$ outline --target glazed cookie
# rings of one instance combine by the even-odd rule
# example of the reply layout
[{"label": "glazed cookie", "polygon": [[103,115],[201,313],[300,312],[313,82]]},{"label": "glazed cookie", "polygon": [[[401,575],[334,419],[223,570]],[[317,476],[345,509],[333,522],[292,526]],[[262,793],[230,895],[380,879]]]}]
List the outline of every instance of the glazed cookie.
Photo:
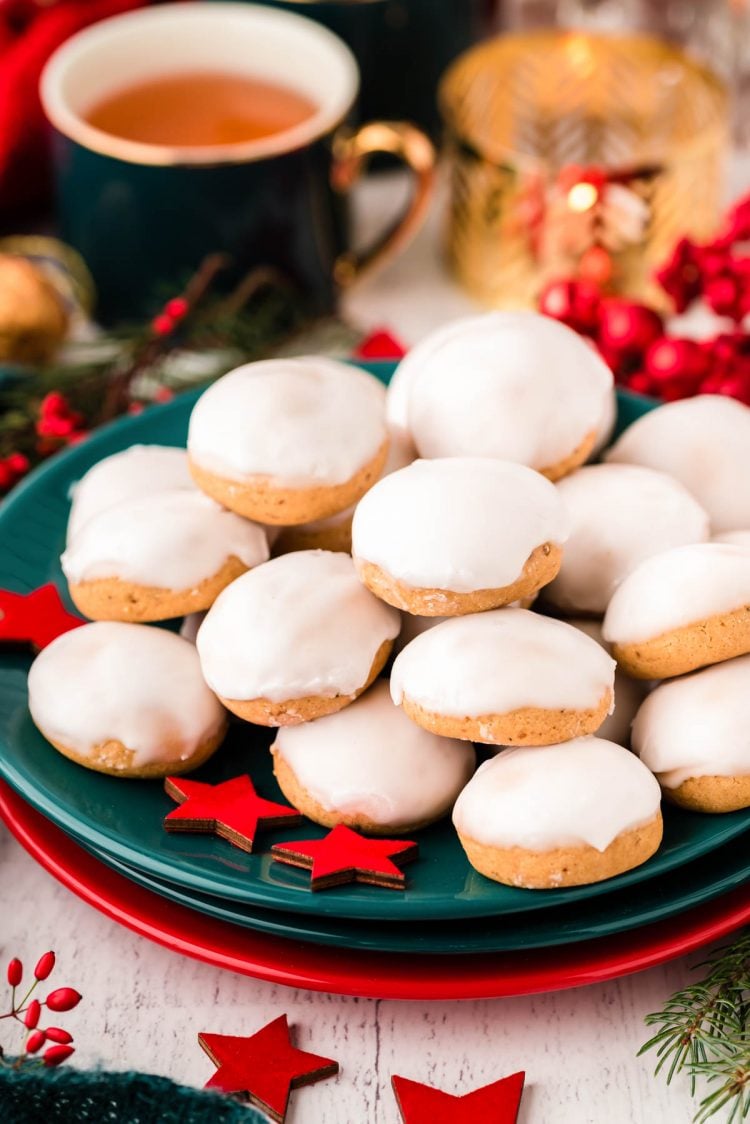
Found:
[{"label": "glazed cookie", "polygon": [[452,819],[471,865],[486,877],[510,886],[531,889],[546,889],[597,883],[647,862],[659,847],[663,834],[659,785],[646,767],[631,752],[609,741],[589,737],[539,749],[516,748],[503,751],[481,766],[456,802]]},{"label": "glazed cookie", "polygon": [[392,698],[412,720],[426,729],[444,736],[490,744],[539,746],[560,742],[596,731],[612,710],[615,663],[601,646],[569,625],[525,610],[508,608],[446,621],[417,637],[395,658],[391,678]]},{"label": "glazed cookie", "polygon": [[[482,456],[517,462],[535,469],[554,480],[562,477],[587,459],[596,441],[613,385],[612,371],[578,334],[556,321],[532,312],[491,312],[452,322],[423,341],[403,360],[395,376],[391,399],[406,398],[408,426],[421,457]],[[397,413],[391,400],[391,414]]]},{"label": "glazed cookie", "polygon": [[198,487],[230,509],[257,521],[274,525],[294,525],[333,515],[355,503],[382,473],[389,447],[384,415],[385,389],[378,380],[363,371],[331,359],[305,357],[262,361],[242,366],[215,382],[199,399],[191,414],[188,439],[189,466]]},{"label": "glazed cookie", "polygon": [[647,767],[655,774],[668,800],[691,810],[710,813],[729,812],[750,807],[750,654],[697,672],[678,680],[658,686],[641,706],[633,724],[633,748]]},{"label": "glazed cookie", "polygon": [[[618,667],[615,671],[614,684],[614,710],[604,721],[597,731],[596,736],[626,747],[630,746],[632,722],[649,689],[648,685],[642,680],[633,679]],[[589,619],[572,619],[567,622],[598,643],[611,655],[610,649],[602,637],[600,622]]]},{"label": "glazed cookie", "polygon": [[616,391],[614,385],[606,398],[603,413],[597,428],[595,441],[588,459],[590,461],[598,457],[601,452],[611,441],[617,422],[618,404]]},{"label": "glazed cookie", "polygon": [[654,556],[641,563],[621,584],[612,598],[603,621],[603,635],[618,663],[628,674],[641,679],[669,678],[750,652],[750,548],[716,543],[701,543],[676,548]]},{"label": "glazed cookie", "polygon": [[[293,551],[311,549],[320,549],[350,553],[352,545],[352,522],[355,505],[326,518],[298,525],[279,529],[279,533],[273,545],[273,552],[276,556]],[[416,456],[410,441],[397,432],[390,432],[389,437],[389,452],[382,475],[385,476],[411,463]]]},{"label": "glazed cookie", "polygon": [[713,536],[712,541],[714,542],[742,546],[750,549],[750,530],[739,530],[731,532],[726,532]]},{"label": "glazed cookie", "polygon": [[557,489],[572,523],[558,576],[544,589],[544,599],[565,614],[587,613],[602,615],[618,585],[644,559],[676,546],[705,541],[710,537],[708,516],[698,503],[680,483],[662,473],[633,465],[605,464],[584,467],[561,481]]},{"label": "glazed cookie", "polygon": [[306,551],[281,556],[241,577],[220,595],[199,629],[196,642],[205,679],[230,710],[245,720],[266,726],[294,725],[330,714],[348,705],[369,686],[384,666],[400,627],[399,614],[369,593],[358,580],[351,558],[341,553]]},{"label": "glazed cookie", "polygon": [[379,481],[356,507],[352,529],[354,562],[363,582],[382,599],[408,612],[428,616],[451,616],[487,610],[532,595],[554,577],[560,567],[561,545],[567,538],[568,518],[554,486],[543,477],[522,465],[485,458],[458,457],[417,462]]},{"label": "glazed cookie", "polygon": [[208,608],[228,583],[269,557],[265,529],[225,510],[195,489],[157,493],[119,504],[86,521],[68,545],[60,560],[74,604],[89,618],[101,620],[157,621]]},{"label": "glazed cookie", "polygon": [[34,723],[49,742],[65,756],[89,769],[123,777],[154,778],[191,771],[207,760],[223,740],[226,730],[226,713],[203,680],[195,647],[167,630],[119,622],[100,622],[85,625],[57,638],[37,656],[28,674],[29,707]]},{"label": "glazed cookie", "polygon": [[153,445],[134,445],[127,449],[103,459],[86,472],[71,490],[71,506],[68,523],[67,540],[71,540],[88,520],[121,502],[152,495],[157,491],[170,491],[180,489],[194,490],[195,486],[189,473],[187,454],[184,449]]},{"label": "glazed cookie", "polygon": [[707,512],[715,533],[750,527],[750,488],[746,487],[748,450],[750,446],[750,408],[737,401],[721,395],[701,395],[662,406],[642,416],[627,429],[606,455],[606,460],[615,463],[638,464],[665,472],[678,480],[692,493]]},{"label": "glazed cookie", "polygon": [[287,800],[312,821],[331,828],[339,823],[374,834],[414,831],[446,815],[475,769],[475,751],[469,743],[439,737],[416,726],[392,702],[387,682],[379,681],[350,707],[320,720],[280,731],[272,747],[275,775]]}]

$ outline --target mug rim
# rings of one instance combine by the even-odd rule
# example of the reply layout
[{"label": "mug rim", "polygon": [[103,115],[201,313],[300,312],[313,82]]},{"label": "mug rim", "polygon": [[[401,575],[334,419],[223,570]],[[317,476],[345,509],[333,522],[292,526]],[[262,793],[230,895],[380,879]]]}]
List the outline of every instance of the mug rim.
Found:
[{"label": "mug rim", "polygon": [[[122,13],[100,21],[76,33],[55,50],[43,69],[39,85],[41,103],[48,121],[62,135],[90,151],[128,163],[155,166],[214,166],[255,162],[296,151],[327,135],[347,117],[359,92],[360,80],[359,68],[353,53],[339,36],[313,20],[295,13],[236,0],[178,0],[178,2]],[[230,16],[266,25],[293,26],[318,40],[332,54],[337,54],[345,74],[346,94],[333,105],[319,107],[313,115],[296,125],[263,138],[231,144],[200,146],[166,145],[135,141],[108,133],[90,124],[69,105],[62,85],[76,63],[100,42],[110,41],[120,27],[178,21],[184,14],[220,20]]]}]

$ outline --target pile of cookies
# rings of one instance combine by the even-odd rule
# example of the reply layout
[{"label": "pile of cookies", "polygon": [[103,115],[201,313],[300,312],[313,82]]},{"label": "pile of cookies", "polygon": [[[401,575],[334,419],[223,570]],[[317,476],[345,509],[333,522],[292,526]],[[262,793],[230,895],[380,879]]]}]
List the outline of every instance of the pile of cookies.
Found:
[{"label": "pile of cookies", "polygon": [[[191,415],[187,450],[137,446],[96,464],[75,487],[62,566],[75,604],[94,622],[61,637],[39,655],[29,675],[30,710],[50,743],[78,763],[123,777],[153,777],[193,770],[221,744],[230,712],[246,722],[279,729],[272,749],[276,777],[288,801],[317,823],[385,834],[414,831],[450,813],[470,863],[488,877],[513,886],[544,888],[597,882],[645,862],[662,839],[661,797],[705,813],[750,807],[750,490],[744,465],[750,444],[750,409],[729,399],[703,397],[664,406],[642,417],[593,465],[612,434],[616,409],[612,374],[591,348],[565,326],[532,313],[491,313],[454,322],[426,339],[401,363],[387,392],[369,374],[326,358],[279,359],[245,365],[205,391]],[[182,636],[149,625],[184,616]],[[489,758],[476,770],[475,742]]]}]

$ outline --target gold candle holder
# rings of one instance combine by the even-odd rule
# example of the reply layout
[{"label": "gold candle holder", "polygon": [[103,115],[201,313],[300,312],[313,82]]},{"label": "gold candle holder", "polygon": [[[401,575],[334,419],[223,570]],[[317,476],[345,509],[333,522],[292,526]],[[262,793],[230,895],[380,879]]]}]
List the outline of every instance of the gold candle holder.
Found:
[{"label": "gold candle holder", "polygon": [[588,277],[613,292],[659,304],[665,296],[652,281],[654,268],[666,259],[679,236],[707,239],[715,229],[721,200],[722,164],[729,133],[726,89],[714,75],[673,46],[644,36],[613,36],[548,30],[496,37],[465,53],[448,69],[440,85],[439,100],[445,127],[451,190],[446,251],[455,276],[470,293],[489,306],[532,307],[543,284],[554,276]]}]

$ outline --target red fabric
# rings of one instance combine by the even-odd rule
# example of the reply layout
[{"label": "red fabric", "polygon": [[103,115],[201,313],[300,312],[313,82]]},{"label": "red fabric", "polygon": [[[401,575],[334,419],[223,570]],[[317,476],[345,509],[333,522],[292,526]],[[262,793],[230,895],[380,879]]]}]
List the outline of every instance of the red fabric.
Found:
[{"label": "red fabric", "polygon": [[48,128],[39,97],[38,84],[43,67],[55,49],[77,31],[104,18],[143,6],[144,0],[51,0],[0,0],[0,208],[7,209],[38,203],[48,195],[50,187]]}]

